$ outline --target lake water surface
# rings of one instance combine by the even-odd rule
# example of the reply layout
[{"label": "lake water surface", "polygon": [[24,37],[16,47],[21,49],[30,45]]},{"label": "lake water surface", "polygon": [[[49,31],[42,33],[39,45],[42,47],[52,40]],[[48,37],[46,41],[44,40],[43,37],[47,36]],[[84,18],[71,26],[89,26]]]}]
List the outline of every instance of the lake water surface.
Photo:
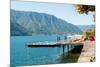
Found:
[{"label": "lake water surface", "polygon": [[[36,47],[38,48],[34,47],[36,48],[31,48],[27,47],[27,43],[34,42],[32,43],[37,42],[43,42],[48,41],[52,42],[57,40],[57,36],[55,35],[51,35],[53,36],[11,36],[11,59],[10,63],[11,61],[11,66],[20,66],[25,65],[23,66],[28,65],[36,65],[40,64],[38,65],[43,64],[49,64],[60,63],[60,61],[58,60],[61,55],[63,51],[62,52],[62,47],[53,47],[55,48],[47,47]],[[60,36],[61,39],[64,39],[64,36]],[[67,48],[65,48],[66,53],[67,52]]]}]

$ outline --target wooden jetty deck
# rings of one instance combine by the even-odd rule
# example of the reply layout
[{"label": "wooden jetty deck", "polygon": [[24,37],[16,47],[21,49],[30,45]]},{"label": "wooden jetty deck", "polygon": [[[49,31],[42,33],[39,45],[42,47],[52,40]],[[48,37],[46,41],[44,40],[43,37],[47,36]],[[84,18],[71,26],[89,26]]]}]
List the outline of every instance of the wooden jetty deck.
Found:
[{"label": "wooden jetty deck", "polygon": [[94,62],[95,60],[95,42],[94,41],[92,42],[86,41],[84,44],[81,54],[78,60],[78,62]]},{"label": "wooden jetty deck", "polygon": [[83,43],[81,42],[76,42],[64,41],[60,41],[58,42],[44,42],[32,43],[27,43],[27,46],[30,47],[58,47],[66,45],[83,45]]},{"label": "wooden jetty deck", "polygon": [[60,47],[62,45],[60,44],[56,44],[58,43],[54,44],[50,45],[52,44],[44,44],[40,43],[42,44],[38,44],[32,43],[34,44],[29,44],[28,47]]},{"label": "wooden jetty deck", "polygon": [[[50,48],[58,47],[62,47],[63,55],[64,57],[65,50],[65,46],[67,46],[67,51],[69,52],[71,48],[72,50],[75,46],[79,45],[77,46],[82,45],[84,44],[81,42],[74,42],[67,40],[62,40],[64,41],[52,42],[44,42],[32,43],[27,43],[27,46],[31,48],[40,47],[52,47]],[[71,46],[71,47],[70,48],[70,46]]]},{"label": "wooden jetty deck", "polygon": [[[75,40],[75,42],[71,40],[61,40],[63,41],[59,40],[61,41],[51,42],[45,42],[31,43],[27,43],[27,46],[31,48],[40,47],[48,47],[52,48],[57,47],[62,47],[63,57],[65,53],[65,47],[66,47],[68,52],[74,48],[75,48],[75,47],[80,45],[81,46],[82,45],[83,47],[83,42],[79,41],[76,42]],[[68,53],[68,54],[69,54],[70,53]]]}]

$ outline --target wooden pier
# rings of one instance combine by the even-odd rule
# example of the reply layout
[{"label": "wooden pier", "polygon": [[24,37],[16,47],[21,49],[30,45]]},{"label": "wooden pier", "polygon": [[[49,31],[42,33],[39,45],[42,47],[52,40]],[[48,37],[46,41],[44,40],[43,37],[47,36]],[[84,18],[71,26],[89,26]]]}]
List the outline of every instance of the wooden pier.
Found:
[{"label": "wooden pier", "polygon": [[[38,47],[48,47],[52,48],[57,47],[62,47],[63,56],[64,56],[65,50],[65,45],[67,48],[68,53],[70,50],[71,48],[72,50],[75,46],[79,45],[83,45],[83,43],[79,42],[73,42],[66,40],[68,41],[64,41],[52,42],[44,42],[32,43],[27,43],[27,46],[31,48]],[[70,44],[71,47],[69,47]]]},{"label": "wooden pier", "polygon": [[60,44],[52,44],[54,45],[46,44],[29,44],[28,47],[60,47],[62,45]]},{"label": "wooden pier", "polygon": [[66,45],[83,45],[83,43],[79,42],[71,42],[65,41],[61,41],[59,42],[54,42],[48,43],[50,42],[46,43],[48,42],[44,43],[46,42],[42,43],[43,42],[35,43],[27,43],[27,46],[30,47],[58,47]]}]

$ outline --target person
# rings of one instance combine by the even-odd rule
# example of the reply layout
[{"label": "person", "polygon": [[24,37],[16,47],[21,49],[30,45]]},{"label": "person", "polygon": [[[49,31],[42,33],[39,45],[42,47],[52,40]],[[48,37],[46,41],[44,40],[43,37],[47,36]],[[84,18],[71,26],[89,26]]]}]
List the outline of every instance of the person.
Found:
[{"label": "person", "polygon": [[57,39],[57,41],[60,41],[60,36],[58,36]]},{"label": "person", "polygon": [[94,37],[92,36],[90,36],[89,39],[89,41],[94,41]]},{"label": "person", "polygon": [[67,37],[65,35],[64,40],[67,40]]}]

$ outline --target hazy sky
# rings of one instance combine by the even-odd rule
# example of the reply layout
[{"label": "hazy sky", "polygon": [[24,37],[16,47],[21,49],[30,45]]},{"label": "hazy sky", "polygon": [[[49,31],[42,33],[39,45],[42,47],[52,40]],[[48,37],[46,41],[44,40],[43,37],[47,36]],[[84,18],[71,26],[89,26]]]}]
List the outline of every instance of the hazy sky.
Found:
[{"label": "hazy sky", "polygon": [[89,25],[94,24],[93,19],[91,14],[88,15],[84,14],[78,14],[75,10],[75,9],[74,5],[70,4],[65,4],[51,3],[46,3],[40,2],[42,3],[38,2],[31,2],[17,1],[11,1],[11,9],[22,11],[32,11],[37,12],[50,14],[62,19],[70,23],[77,25]]}]

